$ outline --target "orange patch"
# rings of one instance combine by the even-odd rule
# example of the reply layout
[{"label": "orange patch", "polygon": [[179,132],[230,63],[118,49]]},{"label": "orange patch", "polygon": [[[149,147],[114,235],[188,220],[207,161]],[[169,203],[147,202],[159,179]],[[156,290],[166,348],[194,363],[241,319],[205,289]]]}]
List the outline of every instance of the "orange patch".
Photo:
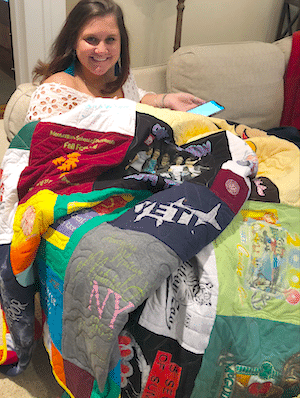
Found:
[{"label": "orange patch", "polygon": [[11,264],[14,275],[17,275],[27,269],[35,259],[36,252],[40,243],[40,236],[34,236],[24,242],[18,244],[17,246],[11,245],[11,252],[10,254]]},{"label": "orange patch", "polygon": [[250,375],[238,374],[236,376],[236,381],[238,382],[245,387],[247,387],[251,376]]},{"label": "orange patch", "polygon": [[58,379],[59,379],[64,386],[66,386],[66,380],[64,370],[64,366],[63,359],[60,353],[56,348],[52,342],[51,344],[52,364],[53,371]]},{"label": "orange patch", "polygon": [[93,208],[99,215],[108,214],[112,213],[116,209],[124,207],[127,203],[133,200],[133,196],[129,194],[129,195],[124,194],[122,195],[114,195],[110,197],[105,199],[95,206]]}]

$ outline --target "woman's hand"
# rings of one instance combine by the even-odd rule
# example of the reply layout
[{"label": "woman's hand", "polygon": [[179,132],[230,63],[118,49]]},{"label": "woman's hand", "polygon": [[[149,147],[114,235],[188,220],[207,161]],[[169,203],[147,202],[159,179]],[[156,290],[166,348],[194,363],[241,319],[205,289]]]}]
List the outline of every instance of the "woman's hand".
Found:
[{"label": "woman's hand", "polygon": [[160,94],[148,93],[142,98],[141,103],[147,104],[155,107],[162,108],[168,108],[174,110],[181,111],[185,112],[195,107],[207,102],[191,94],[187,93],[180,92],[178,93],[172,93]]},{"label": "woman's hand", "polygon": [[187,93],[180,92],[178,93],[173,93],[163,94],[161,101],[161,107],[179,111],[187,111],[206,102],[206,101],[203,100],[191,94]]}]

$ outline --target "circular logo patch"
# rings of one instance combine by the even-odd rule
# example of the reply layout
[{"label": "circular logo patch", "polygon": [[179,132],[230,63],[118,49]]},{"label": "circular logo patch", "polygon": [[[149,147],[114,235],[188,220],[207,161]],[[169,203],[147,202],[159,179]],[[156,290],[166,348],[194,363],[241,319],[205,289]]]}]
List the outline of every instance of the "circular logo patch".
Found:
[{"label": "circular logo patch", "polygon": [[24,235],[29,236],[32,234],[34,223],[36,215],[36,211],[34,207],[33,206],[29,206],[25,211],[22,217],[21,223],[21,227],[24,234]]},{"label": "circular logo patch", "polygon": [[234,196],[238,195],[239,191],[240,191],[240,187],[238,183],[234,180],[232,179],[228,179],[225,183],[226,190],[232,195]]}]

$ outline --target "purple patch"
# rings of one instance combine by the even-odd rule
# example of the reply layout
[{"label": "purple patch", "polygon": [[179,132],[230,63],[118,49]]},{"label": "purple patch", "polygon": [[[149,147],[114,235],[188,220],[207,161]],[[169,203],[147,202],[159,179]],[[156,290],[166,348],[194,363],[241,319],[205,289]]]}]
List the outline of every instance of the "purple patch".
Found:
[{"label": "purple patch", "polygon": [[99,214],[92,209],[84,209],[84,210],[77,212],[75,212],[70,215],[60,218],[57,222],[52,225],[52,228],[66,236],[70,238],[75,230],[77,229],[89,220],[97,216],[99,216]]}]

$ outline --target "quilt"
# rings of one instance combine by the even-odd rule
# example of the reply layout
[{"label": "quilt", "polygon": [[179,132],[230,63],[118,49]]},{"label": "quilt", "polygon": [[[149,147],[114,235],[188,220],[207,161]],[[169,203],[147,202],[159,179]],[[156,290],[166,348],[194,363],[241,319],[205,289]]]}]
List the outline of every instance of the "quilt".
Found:
[{"label": "quilt", "polygon": [[[25,126],[12,143],[3,162],[1,216],[1,302],[4,314],[4,345],[2,349],[2,371],[10,376],[22,372],[29,363],[40,328],[34,317],[34,294],[40,292],[43,315],[43,336],[56,379],[71,397],[84,398],[131,396],[156,397],[171,396],[204,397],[231,396],[239,388],[247,393],[262,389],[285,391],[282,379],[282,364],[291,363],[293,377],[288,378],[290,391],[295,391],[300,382],[296,372],[299,355],[299,331],[297,269],[299,233],[296,220],[299,203],[298,171],[290,163],[299,160],[299,150],[292,144],[274,137],[256,137],[244,140],[236,136],[236,128],[221,120],[138,105],[130,101],[97,99],[79,106],[67,114]],[[248,335],[253,339],[251,327],[258,332],[273,330],[276,341],[270,355],[278,358],[271,361],[266,353],[252,357],[251,349],[240,359],[241,339]],[[145,350],[145,341],[155,341],[155,336],[162,339],[155,347],[164,347],[163,342],[169,341],[172,350]],[[284,341],[289,348],[284,358],[278,359],[279,343]],[[286,326],[295,343],[290,347],[291,338],[279,339],[281,329]],[[274,170],[274,159],[283,161],[283,175]],[[262,378],[258,367],[269,367],[268,378]],[[261,177],[257,179],[257,156],[261,160]],[[176,351],[183,361],[171,362]],[[257,259],[252,252],[258,245],[261,251]],[[250,268],[256,261],[257,269],[254,277]],[[261,198],[273,203],[271,207],[260,202]],[[278,310],[278,300],[285,305]],[[244,240],[239,247],[240,235]],[[262,346],[258,338],[255,345]],[[234,254],[239,262],[232,261]]]}]

